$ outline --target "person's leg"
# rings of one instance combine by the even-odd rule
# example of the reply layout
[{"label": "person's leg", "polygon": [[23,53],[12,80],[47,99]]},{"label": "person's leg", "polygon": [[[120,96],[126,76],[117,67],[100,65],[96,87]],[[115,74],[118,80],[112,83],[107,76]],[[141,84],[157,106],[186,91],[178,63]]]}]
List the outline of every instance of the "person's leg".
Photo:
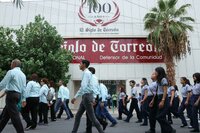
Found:
[{"label": "person's leg", "polygon": [[178,110],[178,114],[180,119],[181,119],[183,125],[180,127],[184,127],[187,126],[187,122],[184,115],[185,105],[185,98],[184,98]]},{"label": "person's leg", "polygon": [[63,113],[64,109],[63,105],[61,105],[60,108],[59,112],[57,116],[57,118],[61,118],[61,117]]},{"label": "person's leg", "polygon": [[79,108],[76,115],[75,116],[75,121],[73,127],[72,133],[77,133],[80,123],[81,118],[84,112],[85,112],[85,108],[83,104],[83,98],[80,104]]},{"label": "person's leg", "polygon": [[129,122],[129,121],[132,116],[132,115],[134,108],[134,100],[132,99],[130,107],[128,113],[127,117],[125,121],[128,122]]},{"label": "person's leg", "polygon": [[138,122],[142,122],[142,119],[141,112],[138,105],[138,100],[136,99],[134,99],[134,108],[136,112],[138,120]]},{"label": "person's leg", "polygon": [[55,102],[57,101],[53,100],[52,103],[52,105],[50,107],[51,116],[51,120],[54,121],[56,119],[55,114],[55,109],[54,111]]},{"label": "person's leg", "polygon": [[33,122],[31,127],[32,129],[36,128],[37,124],[37,115],[39,102],[39,98],[38,97],[34,97],[33,99],[32,97],[32,101],[31,112],[32,122]]},{"label": "person's leg", "polygon": [[[193,105],[192,108],[192,116],[193,122],[192,120],[193,124],[194,125],[192,125],[194,129],[195,130],[191,130],[195,132],[196,130],[196,132],[199,131],[198,117],[198,111],[200,104],[197,106]],[[193,96],[194,98],[194,104],[198,98],[197,96]]]},{"label": "person's leg", "polygon": [[122,101],[121,99],[118,103],[118,119],[121,120],[122,118],[122,110],[123,108]]},{"label": "person's leg", "polygon": [[0,127],[0,131],[1,133],[8,122],[10,118],[10,117],[7,110],[7,106],[6,105],[3,109],[2,113],[1,114]]},{"label": "person's leg", "polygon": [[[159,123],[161,128],[161,133],[172,133],[173,129],[169,123],[166,119],[166,115],[168,111],[169,106],[169,102],[167,97],[164,104],[164,107],[162,109],[158,109],[157,112],[156,119]],[[162,96],[159,96],[158,101],[158,106],[159,104],[162,100]]]},{"label": "person's leg", "polygon": [[31,124],[30,113],[30,109],[31,105],[30,98],[27,98],[26,101],[26,105],[23,109],[23,117],[27,125],[26,124],[26,128],[30,128],[30,127],[32,123]]},{"label": "person's leg", "polygon": [[67,119],[70,119],[71,118],[68,108],[66,106],[66,99],[63,103],[63,106],[67,116]]},{"label": "person's leg", "polygon": [[92,133],[92,122],[89,118],[87,112],[86,114],[86,133]]},{"label": "person's leg", "polygon": [[12,94],[7,93],[6,104],[8,113],[11,119],[11,121],[17,132],[18,133],[24,133],[24,131],[22,123],[20,118],[19,113],[17,106],[17,105],[19,102],[21,98],[21,95],[18,93],[10,93]]},{"label": "person's leg", "polygon": [[44,103],[42,103],[43,105],[42,104],[43,108],[43,114],[44,120],[44,124],[48,124],[48,104]]},{"label": "person's leg", "polygon": [[42,115],[42,106],[40,101],[39,106],[39,113],[38,111],[39,117],[39,123],[42,123],[43,122]]},{"label": "person's leg", "polygon": [[143,124],[140,124],[143,126],[148,125],[148,117],[147,119],[148,115],[148,111],[147,113],[148,109],[148,102],[146,100],[142,106],[142,112],[143,116],[142,114],[144,120]]},{"label": "person's leg", "polygon": [[54,108],[55,114],[56,116],[57,111],[58,111],[62,104],[61,98],[58,98],[56,101]]},{"label": "person's leg", "polygon": [[66,106],[69,112],[71,118],[75,117],[74,116],[70,108],[69,107],[69,99],[67,99],[66,102]]},{"label": "person's leg", "polygon": [[107,108],[107,102],[104,102],[104,106],[105,107],[101,108],[101,111],[103,115],[104,116],[113,124],[117,124],[117,122],[111,115],[108,111]]},{"label": "person's leg", "polygon": [[100,133],[104,133],[102,127],[101,128],[100,124],[96,118],[93,107],[93,95],[92,94],[88,94],[88,95],[83,96],[83,104],[86,110],[86,111],[88,114],[89,119],[90,119],[98,131]]}]

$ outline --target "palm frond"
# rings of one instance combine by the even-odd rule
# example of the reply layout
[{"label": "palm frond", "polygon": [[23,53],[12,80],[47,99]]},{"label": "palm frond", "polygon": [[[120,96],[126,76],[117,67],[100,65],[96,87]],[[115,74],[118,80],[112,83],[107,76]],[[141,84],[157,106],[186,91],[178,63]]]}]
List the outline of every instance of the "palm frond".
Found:
[{"label": "palm frond", "polygon": [[15,4],[18,9],[19,6],[20,10],[23,5],[23,1],[21,0],[13,0],[13,4]]},{"label": "palm frond", "polygon": [[168,3],[168,8],[174,8],[178,1],[179,0],[169,0]]},{"label": "palm frond", "polygon": [[191,17],[180,17],[180,21],[183,22],[189,22],[187,21],[195,22],[195,20]]},{"label": "palm frond", "polygon": [[174,14],[174,17],[179,17],[185,15],[187,12],[186,8],[191,7],[191,4],[184,4],[186,5],[182,5],[179,9],[178,8]]},{"label": "palm frond", "polygon": [[163,0],[159,0],[158,2],[159,10],[161,11],[165,11],[167,9],[166,2]]}]

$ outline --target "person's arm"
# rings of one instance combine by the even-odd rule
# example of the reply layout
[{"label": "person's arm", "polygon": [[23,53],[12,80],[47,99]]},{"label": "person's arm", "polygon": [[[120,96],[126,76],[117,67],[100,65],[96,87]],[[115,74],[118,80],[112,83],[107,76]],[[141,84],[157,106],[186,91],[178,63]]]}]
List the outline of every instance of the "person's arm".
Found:
[{"label": "person's arm", "polygon": [[3,79],[0,83],[0,90],[5,89],[7,85],[10,81],[12,76],[11,74],[11,70],[10,72],[9,70]]},{"label": "person's arm", "polygon": [[144,98],[141,100],[141,104],[142,104],[147,100],[148,94],[148,90],[145,90]]},{"label": "person's arm", "polygon": [[1,94],[0,98],[4,97],[6,95],[5,91]]},{"label": "person's arm", "polygon": [[192,90],[190,86],[187,86],[187,89],[186,89],[188,93],[187,94],[187,98],[185,102],[185,105],[188,105],[191,95],[191,90]]},{"label": "person's arm", "polygon": [[171,97],[170,102],[170,106],[172,106],[175,94],[175,90],[171,90]]},{"label": "person's arm", "polygon": [[194,106],[198,106],[200,101],[200,95],[197,100],[194,105]]},{"label": "person's arm", "polygon": [[161,102],[159,103],[159,107],[160,109],[164,107],[164,105],[167,95],[167,88],[168,90],[167,85],[161,87],[163,87],[163,92],[164,90],[163,95]]},{"label": "person's arm", "polygon": [[87,88],[91,78],[91,74],[89,73],[84,73],[81,83],[81,87],[80,88],[76,94],[74,98],[76,99],[78,97],[83,95],[83,91]]}]

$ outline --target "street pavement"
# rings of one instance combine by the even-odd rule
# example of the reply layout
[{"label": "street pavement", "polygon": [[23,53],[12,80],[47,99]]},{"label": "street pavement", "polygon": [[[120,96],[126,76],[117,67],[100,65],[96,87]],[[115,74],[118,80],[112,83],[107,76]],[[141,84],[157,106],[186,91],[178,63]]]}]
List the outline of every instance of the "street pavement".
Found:
[{"label": "street pavement", "polygon": [[[61,119],[57,119],[57,121],[53,122],[52,123],[49,119],[49,123],[48,126],[39,126],[39,124],[35,130],[24,131],[27,133],[71,133],[72,127],[73,129],[74,118],[69,120],[65,120],[66,116],[65,117],[64,113]],[[110,123],[109,121],[109,124],[105,131],[105,133],[143,133],[150,128],[147,126],[140,126],[140,124],[134,122],[138,119],[136,119],[136,115],[134,114],[133,118],[130,121],[130,123],[126,123],[122,120],[118,121],[118,124],[114,127],[109,127]],[[186,127],[187,128],[180,128],[181,123],[180,119],[173,119],[174,124],[172,126],[176,129],[177,133],[189,133],[190,130]],[[79,129],[78,133],[84,133],[86,126],[86,119],[85,115],[83,115]],[[7,124],[5,128],[2,133],[14,133],[16,132],[12,124]],[[157,122],[157,129],[156,127],[157,132],[155,133],[161,133],[160,130],[159,124]],[[110,111],[115,118],[117,117],[117,111],[114,112]],[[93,133],[98,133],[94,126],[93,128]],[[22,121],[24,126],[25,128],[25,123],[26,122]]]}]

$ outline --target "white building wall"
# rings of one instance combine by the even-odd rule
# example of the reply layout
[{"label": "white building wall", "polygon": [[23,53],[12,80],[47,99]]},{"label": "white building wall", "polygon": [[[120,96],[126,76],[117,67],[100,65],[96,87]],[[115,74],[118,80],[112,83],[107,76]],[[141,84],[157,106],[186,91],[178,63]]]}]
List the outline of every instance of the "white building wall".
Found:
[{"label": "white building wall", "polygon": [[[144,31],[144,27],[143,20],[144,16],[150,9],[156,5],[156,0],[114,0],[119,3],[121,16],[117,22],[112,24],[114,26],[119,27],[120,31],[118,35],[109,34],[103,35],[105,34],[90,34],[84,35],[79,33],[78,27],[88,25],[81,22],[78,17],[78,11],[80,4],[80,0],[40,0],[36,1],[32,1],[24,2],[22,9],[18,9],[11,3],[0,3],[0,26],[18,28],[22,25],[25,25],[30,22],[34,21],[34,17],[39,14],[45,17],[46,20],[56,27],[59,33],[64,37],[75,38],[94,37],[132,37],[130,38],[139,37],[146,37],[147,33]],[[193,24],[194,28],[194,32],[189,33],[190,41],[192,48],[192,54],[177,63],[176,68],[177,76],[177,81],[179,81],[179,77],[184,76],[191,78],[194,72],[200,72],[200,63],[199,59],[200,53],[200,0],[179,0],[179,5],[189,3],[193,6],[188,10],[189,16],[193,17],[197,21]],[[164,64],[131,63],[127,64],[90,64],[96,68],[97,76],[100,80],[126,80],[126,85],[129,92],[129,80],[133,79],[139,82],[142,77],[147,77],[149,80],[151,73],[155,67],[163,65]],[[70,90],[71,89],[71,95],[73,97],[75,88],[74,87],[73,80],[81,80],[81,72],[78,67],[78,64],[70,64],[69,74],[73,75],[72,76],[69,85]]]}]

